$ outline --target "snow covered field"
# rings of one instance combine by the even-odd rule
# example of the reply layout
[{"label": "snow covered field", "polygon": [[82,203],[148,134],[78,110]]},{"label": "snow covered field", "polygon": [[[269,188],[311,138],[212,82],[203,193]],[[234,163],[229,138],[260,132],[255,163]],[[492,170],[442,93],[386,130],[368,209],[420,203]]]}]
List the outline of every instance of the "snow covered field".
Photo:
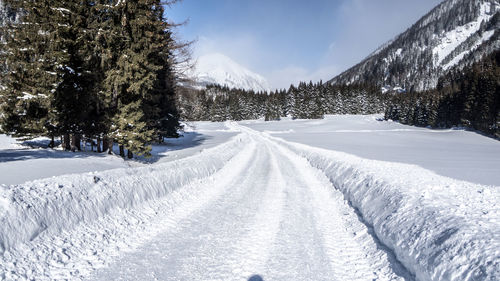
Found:
[{"label": "snow covered field", "polygon": [[382,122],[376,121],[383,117],[378,115],[363,116],[341,115],[339,116],[327,116],[322,120],[285,120],[277,122],[244,121],[242,124],[256,130],[291,141],[331,150],[344,152],[368,159],[414,164],[444,176],[486,185],[500,185],[500,143],[495,140],[481,136],[473,132],[452,129],[436,130],[407,126],[394,122]]},{"label": "snow covered field", "polygon": [[[500,273],[500,142],[470,132],[455,130],[432,130],[379,121],[377,116],[329,116],[322,120],[286,120],[278,122],[253,121],[217,123],[195,122],[184,138],[154,149],[154,157],[147,161],[124,161],[112,156],[69,157],[65,152],[21,148],[7,137],[0,138],[0,183],[12,181],[8,163],[25,168],[15,186],[0,186],[0,278],[7,279],[174,280],[246,280],[254,275],[270,280],[499,280]],[[61,175],[54,172],[61,165],[80,167],[79,175],[66,175],[23,183],[23,179]],[[97,163],[84,168],[79,161],[93,161]],[[47,165],[35,174],[41,163]]]},{"label": "snow covered field", "polygon": [[[136,161],[125,161],[119,157],[89,152],[76,153],[45,149],[37,146],[41,144],[47,145],[48,141],[29,142],[24,144],[4,135],[0,135],[0,184],[10,185],[23,183],[32,180],[67,174],[101,171],[112,169],[142,166],[147,163],[165,162],[180,159],[194,154],[204,149],[223,143],[236,134],[227,130],[223,124],[198,122],[203,129],[197,130],[191,125],[186,125],[186,132],[182,138],[167,140],[165,145],[154,145],[152,151],[153,157],[149,159],[140,158]],[[28,144],[36,145],[33,149]],[[115,147],[115,154],[119,149]]]}]

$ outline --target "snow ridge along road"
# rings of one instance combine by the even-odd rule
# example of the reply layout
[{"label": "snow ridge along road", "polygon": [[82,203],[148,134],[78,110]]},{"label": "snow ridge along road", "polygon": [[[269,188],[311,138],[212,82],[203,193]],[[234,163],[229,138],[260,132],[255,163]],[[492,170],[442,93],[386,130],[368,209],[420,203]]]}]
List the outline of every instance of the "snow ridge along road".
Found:
[{"label": "snow ridge along road", "polygon": [[[34,279],[73,278],[86,274],[103,265],[122,249],[132,247],[156,231],[157,226],[148,229],[147,225],[154,218],[165,214],[196,194],[201,182],[209,186],[211,178],[217,171],[234,167],[252,148],[248,141],[238,136],[231,140],[214,148],[208,149],[199,154],[176,161],[142,168],[128,169],[120,169],[98,173],[64,176],[30,182],[20,185],[0,188],[0,270],[0,279]],[[200,197],[195,203],[199,204],[205,199]]]},{"label": "snow ridge along road", "polygon": [[[498,280],[500,268],[500,214],[497,187],[477,185],[445,178],[416,166],[362,159],[348,154],[291,143],[234,123],[226,123],[229,129],[242,132],[230,141],[186,159],[137,169],[122,169],[103,173],[61,177],[29,183],[0,191],[0,224],[8,226],[0,231],[3,252],[0,256],[0,279],[171,280],[247,280],[254,274],[268,280]],[[54,219],[56,213],[62,217]]]},{"label": "snow ridge along road", "polygon": [[499,186],[486,186],[453,179],[437,175],[433,172],[414,165],[368,160],[344,153],[312,147],[306,145],[288,142],[278,138],[266,136],[305,158],[313,166],[322,171],[360,215],[361,220],[374,231],[374,236],[392,251],[401,263],[419,280],[500,280],[500,199]]}]

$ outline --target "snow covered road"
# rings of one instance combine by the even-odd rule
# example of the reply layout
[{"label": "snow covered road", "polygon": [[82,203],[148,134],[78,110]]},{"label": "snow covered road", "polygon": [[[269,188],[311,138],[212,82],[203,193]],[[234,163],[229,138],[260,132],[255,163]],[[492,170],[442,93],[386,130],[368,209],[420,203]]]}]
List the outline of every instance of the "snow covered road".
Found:
[{"label": "snow covered road", "polygon": [[0,280],[51,280],[55,279],[112,280],[250,280],[260,280],[254,276],[269,280],[498,280],[500,273],[500,196],[497,186],[487,186],[444,177],[416,165],[369,160],[345,153],[287,141],[286,135],[256,130],[244,123],[216,124],[236,135],[219,144],[182,159],[156,163],[148,166],[50,178],[8,187],[0,187]]},{"label": "snow covered road", "polygon": [[372,236],[370,231],[358,218],[354,210],[346,204],[341,193],[333,188],[327,178],[303,159],[254,132],[246,130],[255,146],[246,153],[251,154],[226,175],[217,174],[211,191],[218,194],[204,206],[190,215],[178,225],[167,229],[143,245],[121,257],[109,266],[96,272],[90,279],[109,280],[113,279],[132,280],[162,279],[181,280],[246,280],[256,274],[267,280],[391,280],[410,276],[389,252],[384,251]]}]

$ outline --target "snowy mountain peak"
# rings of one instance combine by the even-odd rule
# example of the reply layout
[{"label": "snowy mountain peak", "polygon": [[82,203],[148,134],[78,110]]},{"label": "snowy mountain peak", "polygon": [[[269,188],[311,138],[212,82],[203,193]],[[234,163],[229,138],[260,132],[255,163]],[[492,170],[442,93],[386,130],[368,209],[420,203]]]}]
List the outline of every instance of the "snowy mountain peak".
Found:
[{"label": "snowy mountain peak", "polygon": [[247,69],[225,55],[218,53],[214,53],[199,57],[196,63],[194,70],[187,75],[191,77],[196,81],[197,86],[202,87],[211,84],[218,84],[232,88],[238,88],[257,91],[269,91],[269,85],[265,78]]},{"label": "snowy mountain peak", "polygon": [[399,86],[409,90],[424,90],[436,88],[439,78],[453,69],[461,69],[498,49],[500,45],[500,0],[445,0],[418,21],[410,28],[378,49],[361,62],[328,82],[335,84],[370,83],[381,87],[384,92],[388,85],[392,87]]}]

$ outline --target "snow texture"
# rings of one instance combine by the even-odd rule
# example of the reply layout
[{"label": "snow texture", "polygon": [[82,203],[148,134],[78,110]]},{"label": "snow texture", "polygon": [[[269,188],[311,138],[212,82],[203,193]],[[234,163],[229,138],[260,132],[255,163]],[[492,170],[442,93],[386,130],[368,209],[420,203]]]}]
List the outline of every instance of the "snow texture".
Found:
[{"label": "snow texture", "polygon": [[443,69],[447,70],[456,65],[467,55],[474,51],[482,44],[487,41],[494,35],[495,31],[491,30],[492,31],[487,31],[482,34],[481,40],[477,41],[471,48],[470,50],[467,50],[459,54],[453,58],[450,62],[443,66]]},{"label": "snow texture", "polygon": [[[168,162],[194,155],[204,149],[214,147],[236,135],[236,132],[231,132],[221,123],[198,122],[197,124],[184,124],[186,129],[182,137],[175,139],[167,139],[163,145],[153,145],[151,158],[147,159],[139,157],[131,161],[125,161],[121,158],[114,155],[99,154],[92,152],[81,152],[76,153],[46,149],[50,141],[48,138],[39,138],[28,141],[18,141],[5,135],[0,135],[0,184],[10,185],[23,183],[29,181],[68,174],[102,171],[119,168],[137,167],[152,163]],[[116,145],[114,149],[115,154],[120,153]],[[90,146],[86,146],[87,151],[91,150]],[[201,130],[195,127],[201,125]]]},{"label": "snow texture", "polygon": [[[194,180],[208,176],[220,168],[237,153],[238,149],[242,142],[237,138],[220,147],[209,149],[203,153],[174,162],[159,164],[154,167],[145,167],[130,169],[118,169],[101,173],[92,173],[77,175],[66,175],[52,179],[40,180],[26,183],[22,185],[2,186],[0,190],[0,198],[3,203],[0,212],[0,219],[2,227],[0,231],[0,253],[10,250],[21,243],[31,241],[40,235],[53,235],[74,226],[79,223],[87,223],[108,213],[110,209],[118,207],[124,209],[129,208],[148,200],[160,197]],[[191,165],[195,160],[199,165]]]},{"label": "snow texture", "polygon": [[397,122],[381,121],[384,115],[327,115],[323,120],[296,120],[284,119],[278,122],[244,121],[240,124],[258,131],[267,132],[272,135],[291,141],[325,149],[345,152],[363,158],[416,165],[443,176],[484,185],[500,185],[500,174],[498,168],[500,164],[500,143],[496,140],[484,137],[476,133],[458,129],[446,129],[436,130],[403,125]]},{"label": "snow texture", "polygon": [[419,280],[498,280],[500,276],[500,258],[498,254],[500,247],[500,214],[498,186],[484,186],[455,180],[439,176],[432,172],[413,165],[405,165],[364,159],[343,153],[324,150],[297,144],[287,145],[308,160],[311,165],[323,171],[337,189],[343,193],[346,199],[360,214],[365,223],[373,227],[376,235],[384,245],[390,248],[396,255],[398,260]]},{"label": "snow texture", "polygon": [[[350,150],[340,142],[364,137],[374,143],[393,138],[408,142],[421,138],[420,146],[430,146],[443,135],[443,131],[418,129],[389,122],[376,121],[376,116],[329,116],[324,120],[301,120],[277,122],[256,121],[216,123],[196,123],[198,131],[225,131],[239,134],[199,153],[174,161],[157,163],[137,168],[116,169],[102,172],[63,176],[0,188],[0,278],[8,280],[25,279],[47,280],[88,278],[94,280],[126,279],[131,280],[244,280],[257,275],[267,280],[498,280],[500,276],[500,197],[498,180],[492,185],[483,185],[443,176],[421,166],[362,158],[339,150]],[[481,149],[498,149],[499,143],[472,133],[448,131],[449,140],[466,137],[465,146],[476,142]],[[319,131],[323,131],[323,148],[297,143],[319,138]],[[418,153],[434,154],[433,150],[421,149]],[[471,159],[484,155],[464,154]],[[365,149],[378,150],[381,146],[374,145]],[[2,145],[13,145],[7,138]],[[399,153],[408,147],[396,148]]]}]

